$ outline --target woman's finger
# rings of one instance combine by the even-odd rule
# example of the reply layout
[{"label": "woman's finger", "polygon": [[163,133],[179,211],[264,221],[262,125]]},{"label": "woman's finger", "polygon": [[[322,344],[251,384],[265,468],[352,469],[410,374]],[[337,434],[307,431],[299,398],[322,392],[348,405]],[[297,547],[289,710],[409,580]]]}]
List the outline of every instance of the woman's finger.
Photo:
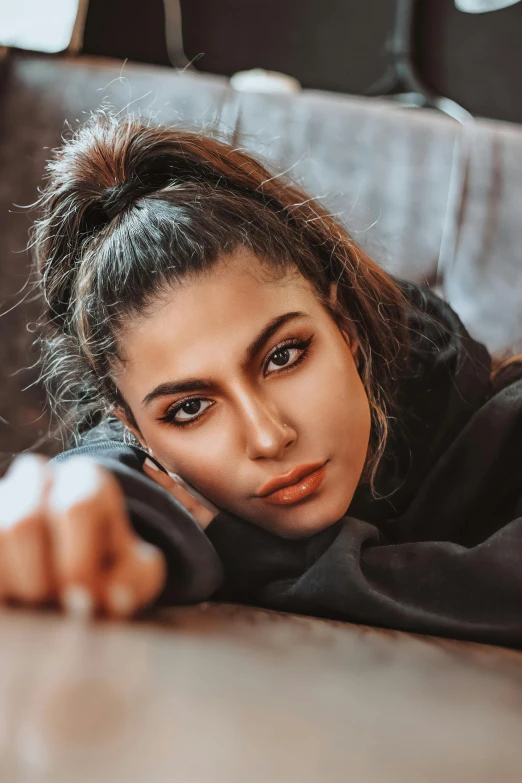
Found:
[{"label": "woman's finger", "polygon": [[120,558],[107,576],[104,588],[104,606],[107,614],[118,617],[126,617],[154,601],[162,590],[165,582],[167,569],[163,553],[155,546],[135,537],[130,547],[126,548],[124,557]]},{"label": "woman's finger", "polygon": [[143,462],[143,467],[147,474],[168,491],[175,496],[181,501],[182,497],[188,504],[193,499],[186,490],[185,490],[170,476],[166,473],[158,469],[158,467],[148,458]]},{"label": "woman's finger", "polygon": [[48,499],[54,566],[60,600],[65,608],[75,614],[90,615],[100,606],[103,581],[101,574],[112,566],[113,546],[107,521],[107,507],[111,506],[112,476],[93,460],[88,457],[80,456],[54,466],[54,481]]},{"label": "woman's finger", "polygon": [[0,510],[1,520],[0,543],[0,591],[3,596],[26,603],[45,603],[55,597],[55,593],[50,551],[49,533],[45,517],[45,497],[50,485],[51,475],[46,457],[34,454],[25,454],[16,458],[0,483]]},{"label": "woman's finger", "polygon": [[133,529],[128,516],[123,492],[114,477],[110,476],[113,483],[112,491],[107,494],[104,506],[109,549],[113,556],[111,568],[103,575],[102,598],[103,607],[108,614],[114,616],[128,616],[155,599],[163,587],[167,570],[164,555],[158,548],[144,541],[137,536]]}]

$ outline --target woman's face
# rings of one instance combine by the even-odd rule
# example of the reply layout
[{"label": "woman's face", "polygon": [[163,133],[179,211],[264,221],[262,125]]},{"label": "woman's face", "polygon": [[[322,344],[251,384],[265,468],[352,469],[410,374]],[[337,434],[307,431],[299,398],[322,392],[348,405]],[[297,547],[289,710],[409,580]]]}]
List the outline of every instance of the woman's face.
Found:
[{"label": "woman's face", "polygon": [[[357,349],[316,299],[312,286],[298,271],[282,280],[268,282],[257,256],[244,248],[218,262],[209,274],[171,289],[141,318],[128,325],[120,339],[125,359],[114,378],[140,429],[131,428],[144,447],[170,472],[175,472],[218,507],[285,538],[307,537],[333,524],[346,513],[363,470],[370,436],[370,407],[355,361]],[[323,481],[311,495],[289,504],[279,505],[257,496],[264,484],[300,465],[326,462]],[[256,339],[273,320],[298,311],[303,315],[288,318],[260,344]],[[172,388],[190,379],[192,385],[181,392]],[[247,350],[256,343],[256,351]]]}]

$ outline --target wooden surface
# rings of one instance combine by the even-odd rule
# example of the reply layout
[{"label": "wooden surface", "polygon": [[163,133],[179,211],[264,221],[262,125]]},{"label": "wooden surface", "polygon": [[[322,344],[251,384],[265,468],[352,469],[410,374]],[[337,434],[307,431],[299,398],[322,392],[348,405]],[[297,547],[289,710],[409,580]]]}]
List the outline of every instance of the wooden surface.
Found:
[{"label": "wooden surface", "polygon": [[210,604],[166,610],[151,619],[126,623],[99,621],[85,626],[53,612],[36,612],[7,609],[0,612],[0,780],[4,783],[135,783],[295,783],[339,781],[353,783],[522,782],[522,654],[504,649],[409,635],[222,604]]}]

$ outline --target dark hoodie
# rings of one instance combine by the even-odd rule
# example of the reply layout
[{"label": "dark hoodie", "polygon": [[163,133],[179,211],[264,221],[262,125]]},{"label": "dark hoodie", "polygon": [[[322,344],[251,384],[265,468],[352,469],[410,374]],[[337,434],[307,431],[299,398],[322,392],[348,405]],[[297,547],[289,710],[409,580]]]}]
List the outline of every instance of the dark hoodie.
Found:
[{"label": "dark hoodie", "polygon": [[84,445],[58,455],[57,462],[78,454],[88,454],[111,470],[122,484],[132,524],[142,537],[161,547],[168,561],[168,579],[159,603],[188,603],[204,600],[232,601],[303,614],[522,648],[522,363],[514,364],[490,383],[491,358],[485,346],[471,338],[453,309],[429,290],[401,280],[407,299],[418,307],[408,312],[412,342],[409,365],[398,388],[398,412],[376,480],[380,499],[372,498],[366,485],[359,486],[345,515],[325,530],[300,541],[283,539],[222,510],[203,532],[185,509],[141,470],[147,452],[113,438],[106,426],[91,430]]}]

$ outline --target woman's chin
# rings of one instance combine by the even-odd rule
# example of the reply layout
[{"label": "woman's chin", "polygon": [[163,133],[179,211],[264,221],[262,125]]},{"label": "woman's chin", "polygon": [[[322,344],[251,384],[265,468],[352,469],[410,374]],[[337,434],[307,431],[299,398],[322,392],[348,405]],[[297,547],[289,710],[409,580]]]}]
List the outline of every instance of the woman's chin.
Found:
[{"label": "woman's chin", "polygon": [[345,507],[338,515],[335,511],[328,514],[328,510],[321,512],[318,508],[314,514],[312,508],[308,515],[303,514],[300,518],[293,520],[289,517],[288,519],[281,519],[274,523],[270,527],[263,525],[266,529],[282,538],[293,540],[308,538],[317,534],[332,526],[346,513]]}]

